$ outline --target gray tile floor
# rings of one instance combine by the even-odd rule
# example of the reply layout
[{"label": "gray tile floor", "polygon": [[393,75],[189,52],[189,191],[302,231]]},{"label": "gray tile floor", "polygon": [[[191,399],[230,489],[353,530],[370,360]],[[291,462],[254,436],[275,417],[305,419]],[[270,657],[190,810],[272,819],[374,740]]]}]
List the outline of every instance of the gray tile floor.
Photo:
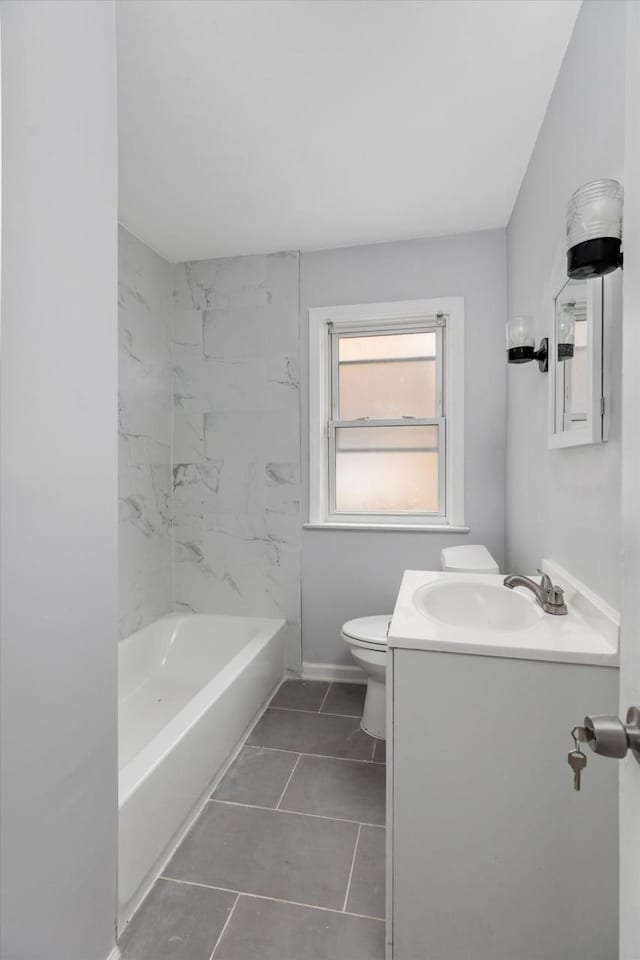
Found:
[{"label": "gray tile floor", "polygon": [[119,944],[123,960],[382,960],[384,955],[385,744],[363,733],[359,725],[365,690],[363,685],[290,680],[281,686],[243,748],[125,932]]}]

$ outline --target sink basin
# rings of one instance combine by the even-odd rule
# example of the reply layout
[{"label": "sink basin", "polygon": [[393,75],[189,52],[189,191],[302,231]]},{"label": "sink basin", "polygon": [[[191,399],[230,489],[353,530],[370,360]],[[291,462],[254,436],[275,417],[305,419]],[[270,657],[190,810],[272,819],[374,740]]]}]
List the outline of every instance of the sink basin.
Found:
[{"label": "sink basin", "polygon": [[469,574],[435,571],[408,570],[404,573],[388,634],[388,649],[427,651],[550,662],[618,665],[618,627],[617,614],[564,571],[549,562],[551,577],[567,590],[568,612],[565,617],[545,614],[531,592],[522,588],[511,590],[503,586],[504,574]]},{"label": "sink basin", "polygon": [[528,597],[502,586],[465,581],[451,583],[439,582],[423,586],[415,592],[413,600],[416,609],[428,618],[453,627],[504,632],[523,630],[538,624],[543,614],[541,609]]}]

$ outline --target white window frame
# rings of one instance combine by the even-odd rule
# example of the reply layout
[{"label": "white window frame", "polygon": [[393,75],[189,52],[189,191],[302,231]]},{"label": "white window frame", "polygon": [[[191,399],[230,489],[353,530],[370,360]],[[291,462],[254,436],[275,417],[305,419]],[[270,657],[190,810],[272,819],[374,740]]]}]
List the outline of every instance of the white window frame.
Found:
[{"label": "white window frame", "polygon": [[[430,530],[441,532],[467,532],[464,522],[464,298],[452,297],[313,308],[309,310],[309,521],[305,527],[363,529]],[[441,434],[441,499],[445,500],[439,514],[372,514],[348,515],[332,513],[331,500],[333,477],[329,429],[335,413],[332,409],[334,360],[330,345],[336,340],[329,331],[373,333],[376,325],[387,330],[396,324],[403,330],[413,327],[417,329],[434,328],[439,330],[439,360],[442,364],[439,380],[443,393],[439,401],[439,416],[430,421],[438,424]],[[445,350],[442,350],[442,327],[446,330]]]}]

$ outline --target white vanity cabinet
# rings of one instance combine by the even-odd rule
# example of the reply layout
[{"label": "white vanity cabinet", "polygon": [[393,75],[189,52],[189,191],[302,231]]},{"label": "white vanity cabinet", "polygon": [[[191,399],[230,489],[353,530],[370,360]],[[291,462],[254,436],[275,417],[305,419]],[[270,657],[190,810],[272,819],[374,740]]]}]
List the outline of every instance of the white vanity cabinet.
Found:
[{"label": "white vanity cabinet", "polygon": [[566,755],[572,747],[570,730],[588,714],[618,712],[618,675],[614,665],[565,662],[429,649],[390,637],[388,689],[388,959],[393,960],[615,960],[618,954],[618,763],[585,751],[589,760],[576,793]]}]

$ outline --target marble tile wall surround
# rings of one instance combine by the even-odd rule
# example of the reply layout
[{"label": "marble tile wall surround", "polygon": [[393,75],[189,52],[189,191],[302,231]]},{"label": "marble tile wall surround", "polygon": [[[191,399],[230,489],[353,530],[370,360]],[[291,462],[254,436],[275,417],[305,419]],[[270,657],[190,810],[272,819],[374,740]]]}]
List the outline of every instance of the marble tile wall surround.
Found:
[{"label": "marble tile wall surround", "polygon": [[120,226],[119,231],[119,564],[120,632],[125,637],[171,610],[172,584],[171,551],[171,445],[172,423],[171,314],[171,265]]},{"label": "marble tile wall surround", "polygon": [[300,551],[301,527],[298,289],[298,254],[261,255],[173,265],[174,450],[173,463],[174,551],[174,600],[176,608],[195,612],[283,617],[289,623],[288,662],[292,668],[300,666]]}]

